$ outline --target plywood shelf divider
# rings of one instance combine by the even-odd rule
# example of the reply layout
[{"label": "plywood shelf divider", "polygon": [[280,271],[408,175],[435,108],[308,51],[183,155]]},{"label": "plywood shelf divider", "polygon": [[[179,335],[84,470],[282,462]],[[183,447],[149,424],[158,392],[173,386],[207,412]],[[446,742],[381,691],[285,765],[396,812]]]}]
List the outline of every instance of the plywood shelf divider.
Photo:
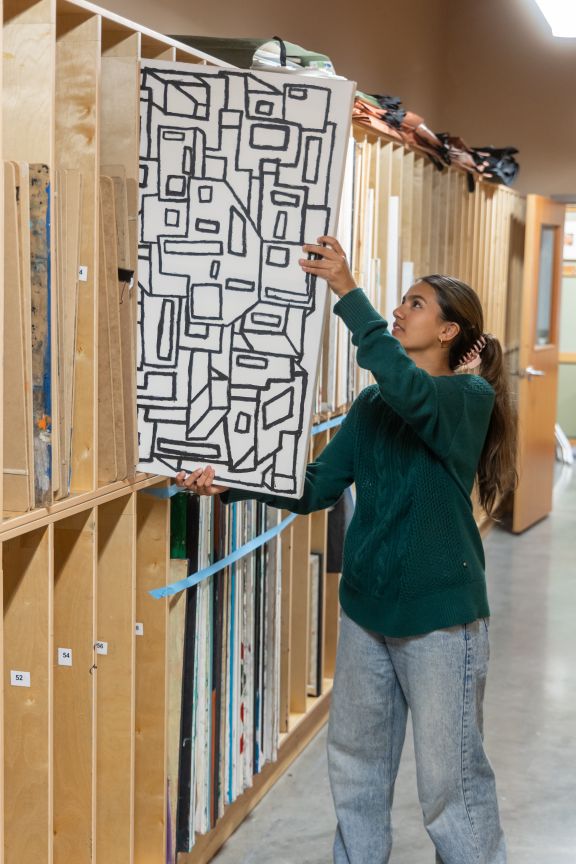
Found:
[{"label": "plywood shelf divider", "polygon": [[94,661],[96,577],[96,519],[94,510],[88,510],[57,522],[54,526],[54,645],[52,661],[54,665],[54,864],[66,864],[71,861],[80,864],[90,864],[92,857],[91,847],[94,824],[95,733],[94,710],[96,691],[96,676],[91,669]]},{"label": "plywood shelf divider", "polygon": [[97,759],[95,844],[97,857],[111,864],[122,864],[133,859],[134,841],[135,683],[136,500],[136,495],[132,494],[99,506],[97,513],[97,642],[105,646],[95,657],[97,679],[96,734]]},{"label": "plywood shelf divider", "polygon": [[47,526],[2,544],[3,585],[4,723],[4,862],[10,864],[31,860],[47,864],[51,859],[51,847],[53,832],[52,684],[53,668],[53,527]]},{"label": "plywood shelf divider", "polygon": [[168,720],[167,711],[167,666],[168,600],[156,600],[147,592],[169,582],[170,518],[169,501],[138,493],[136,497],[136,624],[135,689],[135,748],[134,861],[162,861],[166,848],[166,821],[167,803],[166,764]]},{"label": "plywood shelf divider", "polygon": [[309,638],[309,564],[311,516],[298,516],[292,525],[292,612],[290,642],[291,649],[290,668],[290,712],[303,713],[306,709]]},{"label": "plywood shelf divider", "polygon": [[[282,577],[281,596],[280,681],[279,732],[284,733],[288,732],[291,698],[291,667],[292,663],[291,652],[292,604],[293,551],[294,547],[293,527],[289,526],[282,534]],[[286,511],[282,515],[284,519],[290,514]]]}]

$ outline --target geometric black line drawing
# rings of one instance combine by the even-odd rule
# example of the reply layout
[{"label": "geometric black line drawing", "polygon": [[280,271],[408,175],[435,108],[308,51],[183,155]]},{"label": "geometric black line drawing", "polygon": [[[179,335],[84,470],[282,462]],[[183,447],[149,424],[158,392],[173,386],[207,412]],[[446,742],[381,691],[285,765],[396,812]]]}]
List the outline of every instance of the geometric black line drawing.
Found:
[{"label": "geometric black line drawing", "polygon": [[303,273],[298,264],[302,244],[335,229],[350,123],[354,82],[153,61],[142,64],[141,97],[137,404],[140,470],[168,475],[212,463],[220,481],[233,486],[296,496],[301,494],[319,359],[326,297],[326,284]]}]

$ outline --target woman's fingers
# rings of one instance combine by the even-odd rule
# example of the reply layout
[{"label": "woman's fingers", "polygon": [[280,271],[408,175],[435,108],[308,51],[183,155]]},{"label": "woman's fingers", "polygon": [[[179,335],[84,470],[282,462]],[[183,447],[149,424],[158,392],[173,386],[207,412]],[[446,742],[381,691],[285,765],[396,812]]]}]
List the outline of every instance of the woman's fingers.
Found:
[{"label": "woman's fingers", "polygon": [[200,476],[196,481],[196,486],[199,488],[210,486],[215,477],[215,473],[214,469],[210,465],[203,470]]},{"label": "woman's fingers", "polygon": [[[337,238],[329,235],[318,237],[316,241],[320,244],[325,244],[332,249],[334,253],[341,257],[346,257],[343,249]],[[322,248],[326,248],[325,246]]]},{"label": "woman's fingers", "polygon": [[304,251],[310,254],[319,256],[319,260],[339,260],[343,257],[334,250],[327,246],[312,244],[306,244],[302,247]]},{"label": "woman's fingers", "polygon": [[304,244],[303,248],[304,252],[316,255],[315,259],[300,259],[299,264],[304,272],[325,279],[330,289],[340,297],[357,287],[356,286],[341,246],[335,238],[327,235],[318,239],[327,245]]},{"label": "woman's fingers", "polygon": [[324,270],[331,270],[335,267],[334,262],[315,260],[305,259],[301,259],[299,263],[300,263],[301,267],[305,269],[321,271]]},{"label": "woman's fingers", "polygon": [[317,239],[317,244],[305,244],[303,248],[309,253],[318,255],[326,259],[341,259],[346,257],[343,249],[338,240],[331,235],[322,236]]},{"label": "woman's fingers", "polygon": [[210,465],[205,468],[200,468],[193,471],[188,474],[184,471],[179,472],[176,476],[176,484],[187,491],[194,492],[199,495],[216,495],[228,490],[227,486],[214,485],[215,471]]},{"label": "woman's fingers", "polygon": [[179,472],[176,476],[176,484],[180,487],[185,489],[190,488],[195,481],[201,474],[203,469],[199,468],[187,475],[185,471]]}]

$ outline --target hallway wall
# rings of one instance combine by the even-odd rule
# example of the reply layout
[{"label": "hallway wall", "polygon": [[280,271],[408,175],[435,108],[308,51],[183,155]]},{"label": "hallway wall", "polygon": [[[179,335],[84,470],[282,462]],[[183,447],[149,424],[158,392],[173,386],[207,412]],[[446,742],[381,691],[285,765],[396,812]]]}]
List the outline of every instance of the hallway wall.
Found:
[{"label": "hallway wall", "polygon": [[522,192],[570,196],[576,201],[576,112],[574,108],[574,83],[576,79],[576,39],[554,39],[534,0],[451,0],[454,12],[446,17],[444,37],[448,46],[448,62],[444,67],[443,93],[439,111],[439,124],[461,135],[469,145],[517,146],[520,151],[519,158],[521,169],[515,188]]},{"label": "hallway wall", "polygon": [[534,0],[386,0],[380,4],[359,0],[352,6],[343,0],[336,0],[329,6],[313,8],[307,0],[296,0],[284,5],[252,0],[189,4],[189,0],[104,0],[103,5],[115,12],[165,33],[244,37],[281,35],[286,39],[330,55],[338,72],[358,81],[360,90],[398,95],[410,109],[424,115],[431,129],[459,134],[469,145],[517,146],[521,170],[515,189],[565,197],[576,201],[576,112],[573,107],[576,75],[576,40],[554,39]]},{"label": "hallway wall", "polygon": [[312,6],[309,0],[293,0],[285,5],[254,0],[196,3],[192,4],[187,0],[170,0],[161,4],[154,0],[103,0],[101,6],[166,34],[191,34],[204,36],[271,37],[275,35],[330,56],[338,73],[357,81],[360,89],[369,92],[389,93],[400,96],[406,105],[421,114],[434,126],[438,114],[437,77],[441,62],[440,50],[441,32],[445,17],[442,13],[449,0],[390,0],[377,4],[367,0],[358,0],[354,5],[354,19],[350,17],[351,4],[345,0],[335,0],[329,5]]}]

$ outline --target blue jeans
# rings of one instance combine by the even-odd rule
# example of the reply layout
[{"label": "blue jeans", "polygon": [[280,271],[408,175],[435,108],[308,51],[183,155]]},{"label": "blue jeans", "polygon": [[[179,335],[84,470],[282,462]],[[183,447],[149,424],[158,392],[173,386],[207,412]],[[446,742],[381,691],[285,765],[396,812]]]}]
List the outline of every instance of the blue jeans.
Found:
[{"label": "blue jeans", "polygon": [[499,818],[494,775],[483,746],[482,709],[489,653],[487,621],[482,620],[409,638],[388,638],[365,630],[342,614],[328,735],[328,759],[330,780],[338,822],[334,846],[334,864],[387,864],[392,848],[391,811],[396,777],[405,736],[408,708],[412,714],[418,793],[426,829],[436,848],[436,860],[442,864],[506,864],[506,848]]}]

